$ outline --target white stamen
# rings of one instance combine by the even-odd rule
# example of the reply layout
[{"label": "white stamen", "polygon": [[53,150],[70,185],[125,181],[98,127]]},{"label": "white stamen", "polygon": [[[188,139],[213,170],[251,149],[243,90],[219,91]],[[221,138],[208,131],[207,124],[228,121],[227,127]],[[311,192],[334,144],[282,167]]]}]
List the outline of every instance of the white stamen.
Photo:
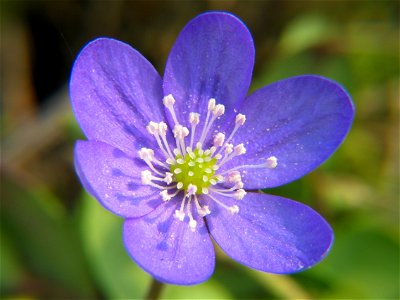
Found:
[{"label": "white stamen", "polygon": [[154,151],[152,149],[146,148],[141,148],[138,152],[139,157],[143,160],[147,160],[152,161],[154,157]]},{"label": "white stamen", "polygon": [[245,148],[243,143],[240,144],[234,147],[235,154],[237,155],[241,155],[246,153],[246,148]]},{"label": "white stamen", "polygon": [[177,174],[179,174],[183,171],[179,168],[175,168],[177,169],[174,169],[174,173]]},{"label": "white stamen", "polygon": [[208,104],[208,111],[212,111],[215,107],[216,101],[214,98],[210,98]]},{"label": "white stamen", "polygon": [[174,110],[174,106],[175,100],[171,93],[163,98],[163,103],[167,108],[170,112],[175,124],[175,125],[179,124]]},{"label": "white stamen", "polygon": [[225,155],[229,154],[233,152],[233,144],[226,144],[225,147]]},{"label": "white stamen", "polygon": [[245,122],[246,120],[246,116],[242,114],[238,113],[240,114],[236,115],[235,122],[235,124],[240,125],[238,126],[242,126]]},{"label": "white stamen", "polygon": [[168,184],[170,184],[173,180],[173,174],[169,172],[166,172],[165,175],[164,181]]},{"label": "white stamen", "polygon": [[245,186],[244,185],[242,181],[238,181],[240,182],[236,182],[234,186],[235,189],[241,189]]},{"label": "white stamen", "polygon": [[277,159],[275,156],[270,156],[272,157],[267,158],[266,165],[267,168],[271,169],[276,168],[278,164]]},{"label": "white stamen", "polygon": [[242,200],[247,193],[246,192],[244,189],[239,189],[235,191],[234,194],[234,198],[238,200]]},{"label": "white stamen", "polygon": [[175,212],[174,217],[180,220],[181,221],[183,221],[185,217],[185,213],[183,211],[179,210],[175,210]]},{"label": "white stamen", "polygon": [[197,191],[197,186],[192,184],[189,184],[187,190],[187,195],[194,195]]},{"label": "white stamen", "polygon": [[171,199],[171,195],[169,195],[167,190],[163,190],[159,193],[161,196],[163,201],[169,201]]},{"label": "white stamen", "polygon": [[228,208],[228,209],[231,214],[235,214],[239,213],[239,207],[237,205],[233,205],[233,206]]},{"label": "white stamen", "polygon": [[195,229],[197,225],[197,221],[193,219],[192,218],[189,222],[189,227],[192,232],[195,232]]},{"label": "white stamen", "polygon": [[221,104],[217,104],[214,108],[212,112],[215,118],[219,117],[224,114],[225,110],[225,106]]},{"label": "white stamen", "polygon": [[[223,175],[230,172],[241,169],[250,169],[267,168],[272,169],[278,166],[278,160],[275,156],[271,156],[263,163],[255,165],[241,165],[222,172],[221,175]],[[221,163],[218,165],[222,165],[222,161]]]},{"label": "white stamen", "polygon": [[233,171],[229,173],[227,177],[227,181],[233,183],[235,183],[241,181],[241,177],[240,172],[237,171]]},{"label": "white stamen", "polygon": [[141,179],[142,183],[148,185],[150,182],[151,184],[152,179],[152,175],[150,171],[149,170],[145,170],[141,172]]},{"label": "white stamen", "polygon": [[214,140],[213,142],[215,147],[221,147],[223,144],[225,139],[225,135],[222,133],[220,132],[215,135]]},{"label": "white stamen", "polygon": [[190,148],[194,147],[193,146],[195,133],[196,127],[199,123],[200,119],[199,117],[200,117],[199,113],[197,113],[191,112],[189,115],[189,122],[191,125],[191,131],[190,144]]},{"label": "white stamen", "polygon": [[180,189],[182,189],[183,185],[183,183],[182,182],[178,182],[177,184],[177,188]]},{"label": "white stamen", "polygon": [[212,212],[210,211],[208,206],[203,206],[203,207],[197,210],[200,216],[204,217],[210,214]]},{"label": "white stamen", "polygon": [[199,124],[200,116],[200,114],[198,113],[191,112],[189,115],[189,122],[192,126],[196,126],[195,125]]},{"label": "white stamen", "polygon": [[146,128],[148,132],[152,135],[154,135],[158,133],[158,123],[156,123],[152,121],[151,120],[149,124]]},{"label": "white stamen", "polygon": [[170,94],[166,96],[163,99],[163,104],[168,108],[172,107],[174,105],[175,101],[175,100],[172,94]]},{"label": "white stamen", "polygon": [[167,123],[161,122],[159,123],[158,124],[158,131],[161,137],[162,136],[166,136],[166,131],[167,133],[168,128],[166,124]]}]

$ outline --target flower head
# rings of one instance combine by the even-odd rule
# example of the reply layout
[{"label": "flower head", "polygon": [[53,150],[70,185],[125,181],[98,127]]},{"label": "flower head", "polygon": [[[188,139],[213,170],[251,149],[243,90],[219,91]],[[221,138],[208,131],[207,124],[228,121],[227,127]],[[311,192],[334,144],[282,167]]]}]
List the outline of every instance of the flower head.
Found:
[{"label": "flower head", "polygon": [[264,87],[247,96],[254,63],[254,47],[252,37],[243,23],[230,13],[211,12],[203,14],[190,21],[180,34],[169,55],[163,79],[142,55],[126,44],[109,38],[98,39],[88,44],[81,52],[74,65],[71,78],[70,91],[74,113],[89,141],[78,141],[75,148],[76,169],[83,185],[105,208],[125,218],[123,233],[125,246],[133,259],[144,269],[160,281],[177,284],[194,284],[206,280],[214,271],[215,257],[211,236],[222,249],[235,260],[252,268],[273,273],[291,273],[306,269],[319,262],[329,252],[333,239],[332,229],[322,217],[309,207],[289,199],[255,192],[259,189],[279,186],[304,176],[328,158],[340,144],[349,130],[354,114],[350,96],[336,83],[323,77],[310,75],[289,78]]}]

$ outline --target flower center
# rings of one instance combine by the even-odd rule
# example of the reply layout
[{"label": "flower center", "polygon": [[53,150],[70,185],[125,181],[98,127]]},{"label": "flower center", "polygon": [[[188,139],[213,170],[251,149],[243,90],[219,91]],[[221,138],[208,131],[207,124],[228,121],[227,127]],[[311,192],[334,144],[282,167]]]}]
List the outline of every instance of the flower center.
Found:
[{"label": "flower center", "polygon": [[[148,165],[149,169],[142,171],[142,183],[160,189],[160,196],[163,201],[169,201],[173,199],[181,200],[179,208],[175,210],[174,217],[183,222],[187,216],[190,229],[194,232],[198,222],[193,217],[193,207],[199,216],[203,217],[211,213],[209,207],[202,202],[211,200],[233,214],[239,213],[239,207],[235,205],[229,206],[224,203],[224,198],[232,198],[236,200],[242,200],[246,194],[239,170],[249,168],[267,168],[272,169],[277,167],[277,158],[273,156],[266,158],[264,162],[258,165],[242,165],[220,172],[221,168],[229,161],[240,155],[244,155],[246,150],[243,143],[235,145],[231,143],[233,137],[236,132],[246,121],[246,117],[242,114],[236,114],[234,129],[226,139],[225,133],[219,132],[213,136],[213,146],[203,151],[203,145],[211,131],[214,121],[224,114],[225,110],[224,105],[214,103],[215,99],[211,98],[208,103],[207,112],[199,140],[194,144],[196,129],[200,121],[200,114],[192,112],[189,115],[190,130],[179,123],[174,108],[175,99],[172,95],[164,96],[163,102],[170,113],[174,122],[172,132],[175,139],[175,146],[170,145],[167,139],[168,126],[165,122],[156,123],[151,121],[147,127],[147,131],[154,137],[164,157],[161,161],[155,157],[154,149],[142,148],[138,153],[139,157]],[[190,138],[189,142],[184,139]],[[186,146],[187,141],[190,146]]]},{"label": "flower center", "polygon": [[182,157],[182,154],[176,155],[175,159],[177,163],[173,165],[171,165],[170,170],[173,174],[176,182],[181,182],[182,184],[181,190],[187,190],[190,184],[196,186],[197,188],[196,194],[202,194],[213,182],[214,184],[218,181],[217,176],[214,176],[217,166],[216,167],[217,159],[211,156],[211,151],[209,150],[204,151],[200,149],[196,148],[193,152],[192,150]]}]

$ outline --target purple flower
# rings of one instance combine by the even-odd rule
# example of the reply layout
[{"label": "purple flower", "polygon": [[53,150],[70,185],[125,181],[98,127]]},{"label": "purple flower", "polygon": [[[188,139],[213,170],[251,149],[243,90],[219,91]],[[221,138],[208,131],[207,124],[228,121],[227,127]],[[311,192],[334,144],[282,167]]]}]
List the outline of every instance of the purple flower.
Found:
[{"label": "purple flower", "polygon": [[171,51],[162,80],[152,65],[138,52],[126,44],[109,38],[100,38],[88,44],[79,55],[72,70],[70,92],[74,113],[89,141],[77,141],[75,149],[76,170],[84,187],[107,209],[125,219],[123,233],[125,246],[134,261],[161,282],[187,285],[206,281],[214,271],[215,255],[211,237],[232,258],[249,267],[271,273],[293,273],[309,268],[323,259],[332,245],[333,233],[328,223],[317,213],[307,206],[285,198],[259,193],[259,189],[279,186],[300,178],[317,167],[331,155],[343,140],[349,130],[354,114],[351,99],[341,86],[326,78],[310,75],[289,78],[264,87],[247,96],[252,74],[255,53],[252,37],[245,25],[232,14],[214,12],[202,14],[194,19],[183,29]]}]

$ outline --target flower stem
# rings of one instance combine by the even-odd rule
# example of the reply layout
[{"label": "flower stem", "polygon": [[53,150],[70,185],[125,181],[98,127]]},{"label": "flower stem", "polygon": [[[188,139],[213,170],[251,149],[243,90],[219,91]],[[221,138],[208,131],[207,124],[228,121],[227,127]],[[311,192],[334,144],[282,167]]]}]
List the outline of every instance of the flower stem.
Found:
[{"label": "flower stem", "polygon": [[147,294],[145,298],[147,300],[156,300],[160,299],[161,292],[163,288],[164,284],[160,282],[153,278],[149,289]]}]

